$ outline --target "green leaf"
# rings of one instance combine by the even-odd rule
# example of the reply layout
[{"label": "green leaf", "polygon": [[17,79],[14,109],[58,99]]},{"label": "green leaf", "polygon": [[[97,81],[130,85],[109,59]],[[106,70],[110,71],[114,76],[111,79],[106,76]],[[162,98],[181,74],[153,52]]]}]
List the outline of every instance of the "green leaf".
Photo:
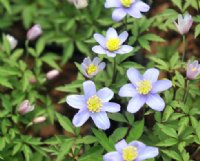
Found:
[{"label": "green leaf", "polygon": [[37,41],[36,48],[36,52],[38,57],[43,51],[45,47],[45,40],[41,38]]},{"label": "green leaf", "polygon": [[57,118],[61,126],[67,131],[73,134],[75,134],[75,132],[72,124],[70,120],[66,117],[58,113],[56,113]]},{"label": "green leaf", "polygon": [[108,138],[107,137],[105,133],[99,130],[92,128],[92,130],[95,136],[97,137],[98,141],[102,146],[105,150],[109,152],[114,150],[114,145],[111,145]]},{"label": "green leaf", "polygon": [[109,140],[112,140],[114,143],[117,142],[125,137],[126,133],[127,135],[128,128],[124,127],[122,127],[115,129],[115,130],[112,134],[111,136],[110,134]]},{"label": "green leaf", "polygon": [[82,138],[78,139],[76,143],[79,144],[92,144],[96,142],[97,142],[97,138],[93,136],[89,135],[86,136]]},{"label": "green leaf", "polygon": [[12,12],[9,0],[2,0],[0,1],[3,6],[4,6],[10,15]]},{"label": "green leaf", "polygon": [[127,123],[127,120],[126,119],[122,114],[118,113],[108,113],[109,118],[113,120],[118,122],[122,122]]},{"label": "green leaf", "polygon": [[161,130],[163,132],[167,135],[171,137],[177,138],[178,136],[176,132],[177,131],[172,128],[165,125],[159,124],[157,124],[158,126]]},{"label": "green leaf", "polygon": [[62,143],[57,157],[56,161],[62,161],[64,159],[65,155],[67,155],[71,149],[74,143],[74,140],[72,139],[66,139],[61,141],[63,142]]},{"label": "green leaf", "polygon": [[182,4],[182,0],[172,0],[173,4],[176,6],[182,11],[182,7],[183,9]]},{"label": "green leaf", "polygon": [[64,55],[63,55],[61,64],[63,65],[72,57],[74,50],[74,46],[73,42],[69,41],[64,49]]},{"label": "green leaf", "polygon": [[167,138],[169,139],[165,139],[156,144],[156,146],[167,147],[175,145],[178,143],[178,140],[174,138]]},{"label": "green leaf", "polygon": [[133,140],[137,140],[142,136],[144,128],[144,120],[140,121],[138,121],[133,123],[133,126],[130,131],[128,135],[127,140],[129,142]]},{"label": "green leaf", "polygon": [[141,37],[140,36],[138,40],[141,46],[142,47],[147,50],[150,51],[151,51],[150,44],[149,46],[149,41]]},{"label": "green leaf", "polygon": [[8,79],[1,77],[0,78],[0,85],[5,86],[3,87],[11,88],[12,90],[13,87],[11,83],[10,83]]},{"label": "green leaf", "polygon": [[182,159],[180,155],[176,152],[171,150],[161,150],[162,152],[163,153],[169,157],[176,160],[177,161],[182,161]]},{"label": "green leaf", "polygon": [[148,34],[143,35],[145,36],[140,37],[140,38],[150,41],[161,42],[165,42],[165,40],[159,36],[154,34],[150,34],[152,33]]},{"label": "green leaf", "polygon": [[197,38],[199,36],[200,32],[200,24],[198,24],[195,28],[195,38]]}]

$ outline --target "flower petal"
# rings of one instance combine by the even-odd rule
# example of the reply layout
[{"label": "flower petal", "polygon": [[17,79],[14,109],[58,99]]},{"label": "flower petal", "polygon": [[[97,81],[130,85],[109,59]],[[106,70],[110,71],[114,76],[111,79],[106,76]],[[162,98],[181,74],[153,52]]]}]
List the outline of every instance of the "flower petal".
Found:
[{"label": "flower petal", "polygon": [[139,151],[140,151],[146,148],[146,145],[143,143],[139,141],[133,141],[129,143],[128,146],[133,146],[137,148],[138,150]]},{"label": "flower petal", "polygon": [[91,59],[88,57],[84,59],[82,64],[86,65],[84,66],[89,66],[91,63]]},{"label": "flower petal", "polygon": [[84,96],[82,95],[69,95],[68,97],[67,95],[66,101],[68,104],[74,108],[78,109],[82,109],[82,108],[86,107],[86,101]]},{"label": "flower petal", "polygon": [[107,63],[103,62],[101,63],[100,63],[98,67],[100,72],[102,70],[105,68],[106,64]]},{"label": "flower petal", "polygon": [[137,1],[139,2],[136,2],[134,7],[136,8],[141,12],[148,12],[150,8],[150,6],[145,3],[141,1]]},{"label": "flower petal", "polygon": [[91,115],[92,119],[97,127],[100,129],[106,130],[107,129],[110,127],[110,122],[106,113],[107,112],[101,112],[97,113],[92,113]]},{"label": "flower petal", "polygon": [[100,34],[96,33],[94,34],[94,38],[104,49],[106,46],[106,40],[104,36]]},{"label": "flower petal", "polygon": [[74,126],[79,127],[81,126],[89,119],[90,115],[90,114],[87,109],[83,109],[79,111],[74,117],[72,123],[73,121]]},{"label": "flower petal", "polygon": [[105,8],[119,7],[121,6],[120,1],[118,0],[106,0],[105,4]]},{"label": "flower petal", "polygon": [[158,78],[159,74],[159,70],[158,70],[154,68],[151,68],[147,70],[146,71],[143,76],[144,79],[146,80],[150,80],[152,84],[153,83],[156,82]]},{"label": "flower petal", "polygon": [[97,96],[103,101],[101,102],[106,102],[110,101],[113,97],[114,96],[114,92],[110,89],[106,87],[103,88],[98,91],[97,92]]},{"label": "flower petal", "polygon": [[122,44],[127,40],[128,36],[128,32],[126,31],[122,32],[119,36],[120,42]]},{"label": "flower petal", "polygon": [[138,93],[133,84],[129,83],[130,84],[126,84],[120,88],[119,92],[119,96],[122,97],[135,97]]},{"label": "flower petal", "polygon": [[142,15],[138,8],[135,8],[134,5],[133,6],[126,10],[129,15],[135,18],[141,18],[142,16]]},{"label": "flower petal", "polygon": [[95,66],[99,66],[98,65],[100,61],[101,60],[97,57],[95,57],[92,62]]},{"label": "flower petal", "polygon": [[99,45],[95,45],[97,46],[92,47],[92,51],[95,53],[100,54],[106,54],[106,50],[101,46]]},{"label": "flower petal", "polygon": [[106,102],[106,104],[105,102],[101,108],[101,112],[102,111],[108,112],[115,113],[120,111],[120,105],[116,103],[108,102]]},{"label": "flower petal", "polygon": [[136,87],[138,82],[142,79],[142,77],[140,73],[137,69],[133,68],[131,68],[127,70],[127,75],[132,84]]},{"label": "flower petal", "polygon": [[149,94],[147,97],[146,104],[149,106],[153,109],[157,111],[163,111],[164,107],[165,107],[165,103],[163,99],[157,94]]},{"label": "flower petal", "polygon": [[164,91],[168,89],[172,86],[172,82],[169,80],[159,80],[153,84],[153,89],[152,87],[151,93],[155,93]]},{"label": "flower petal", "polygon": [[96,87],[93,81],[85,81],[83,84],[83,88],[85,96],[86,100],[87,99],[96,94]]},{"label": "flower petal", "polygon": [[111,38],[118,38],[118,35],[115,29],[111,27],[107,30],[106,34],[106,38],[107,40]]},{"label": "flower petal", "polygon": [[127,109],[127,111],[131,113],[135,113],[139,111],[141,107],[145,104],[146,98],[147,97],[140,95],[138,95],[134,97],[129,101]]},{"label": "flower petal", "polygon": [[123,159],[120,153],[119,153],[115,151],[116,152],[110,152],[104,155],[103,158],[104,161],[123,161]]},{"label": "flower petal", "polygon": [[115,57],[116,55],[117,54],[112,52],[106,51],[107,56],[110,57]]},{"label": "flower petal", "polygon": [[131,52],[133,49],[133,47],[128,45],[122,45],[121,48],[116,51],[116,53],[123,54],[125,54]]},{"label": "flower petal", "polygon": [[114,9],[114,10],[112,14],[112,19],[117,22],[118,22],[123,19],[126,15],[127,13],[121,8],[118,8]]},{"label": "flower petal", "polygon": [[128,145],[125,139],[124,139],[120,141],[116,144],[115,143],[115,148],[118,152],[122,152],[124,148],[128,146]]},{"label": "flower petal", "polygon": [[153,158],[157,156],[158,156],[159,153],[158,148],[154,147],[146,146],[147,147],[141,150],[140,151],[137,158],[138,161],[142,161],[148,159]]}]

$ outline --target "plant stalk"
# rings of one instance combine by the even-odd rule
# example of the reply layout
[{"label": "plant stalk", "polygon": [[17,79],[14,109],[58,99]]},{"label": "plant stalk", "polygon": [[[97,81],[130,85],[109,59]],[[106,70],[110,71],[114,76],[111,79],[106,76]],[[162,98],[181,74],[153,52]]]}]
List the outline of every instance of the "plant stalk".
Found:
[{"label": "plant stalk", "polygon": [[182,37],[183,47],[182,60],[184,62],[186,50],[186,38],[184,34]]}]

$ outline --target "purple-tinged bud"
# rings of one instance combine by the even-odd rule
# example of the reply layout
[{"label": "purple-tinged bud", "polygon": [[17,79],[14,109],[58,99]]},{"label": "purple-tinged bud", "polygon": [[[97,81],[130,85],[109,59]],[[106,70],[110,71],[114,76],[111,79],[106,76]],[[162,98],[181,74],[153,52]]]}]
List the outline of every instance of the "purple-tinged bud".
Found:
[{"label": "purple-tinged bud", "polygon": [[29,112],[33,111],[35,106],[30,104],[29,100],[26,100],[22,102],[19,107],[18,112],[22,115],[23,115]]},{"label": "purple-tinged bud", "polygon": [[187,65],[186,74],[187,78],[191,80],[195,79],[199,74],[200,72],[200,66],[197,60],[196,60],[192,62],[190,61],[188,61]]},{"label": "purple-tinged bud", "polygon": [[183,35],[189,32],[190,29],[193,23],[193,20],[191,15],[187,13],[188,14],[183,15],[179,14],[178,17],[178,23],[176,22],[174,22],[175,25],[180,34]]},{"label": "purple-tinged bud", "polygon": [[10,47],[12,50],[17,46],[18,42],[14,37],[8,34],[7,33],[6,37],[10,44]]},{"label": "purple-tinged bud", "polygon": [[47,71],[46,78],[49,80],[51,80],[55,78],[59,75],[59,71],[57,70],[52,70],[48,72]]},{"label": "purple-tinged bud", "polygon": [[44,122],[46,119],[46,117],[45,116],[42,116],[34,118],[32,122],[35,123],[35,124]]},{"label": "purple-tinged bud", "polygon": [[31,77],[29,80],[29,81],[31,84],[35,84],[37,81],[38,80],[34,77]]},{"label": "purple-tinged bud", "polygon": [[42,34],[42,29],[40,25],[38,24],[35,25],[28,30],[27,35],[27,39],[31,41],[32,40],[34,40]]}]

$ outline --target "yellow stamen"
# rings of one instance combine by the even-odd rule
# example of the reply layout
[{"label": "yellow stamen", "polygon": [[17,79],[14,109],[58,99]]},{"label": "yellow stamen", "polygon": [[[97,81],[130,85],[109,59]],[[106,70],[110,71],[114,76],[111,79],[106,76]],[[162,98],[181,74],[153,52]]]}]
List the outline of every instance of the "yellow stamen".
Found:
[{"label": "yellow stamen", "polygon": [[137,91],[141,94],[145,95],[149,93],[151,91],[152,87],[152,85],[150,81],[148,80],[145,80],[141,81],[137,84],[138,88],[137,86]]},{"label": "yellow stamen", "polygon": [[195,68],[194,66],[191,70],[194,72],[198,71],[197,70],[196,66]]},{"label": "yellow stamen", "polygon": [[91,97],[90,97],[87,102],[87,106],[89,111],[92,112],[100,112],[100,109],[102,106],[103,105],[101,99],[99,98],[95,95]]},{"label": "yellow stamen", "polygon": [[90,75],[96,72],[98,68],[98,67],[93,64],[90,64],[87,69],[88,76],[89,75]]},{"label": "yellow stamen", "polygon": [[118,38],[112,38],[108,40],[107,39],[106,46],[109,51],[114,51],[119,49],[120,47],[120,39]]},{"label": "yellow stamen", "polygon": [[136,0],[120,0],[123,6],[128,8],[129,6],[130,8],[131,4]]},{"label": "yellow stamen", "polygon": [[137,158],[138,154],[137,148],[133,146],[129,146],[123,149],[123,157],[124,161],[133,161]]}]

